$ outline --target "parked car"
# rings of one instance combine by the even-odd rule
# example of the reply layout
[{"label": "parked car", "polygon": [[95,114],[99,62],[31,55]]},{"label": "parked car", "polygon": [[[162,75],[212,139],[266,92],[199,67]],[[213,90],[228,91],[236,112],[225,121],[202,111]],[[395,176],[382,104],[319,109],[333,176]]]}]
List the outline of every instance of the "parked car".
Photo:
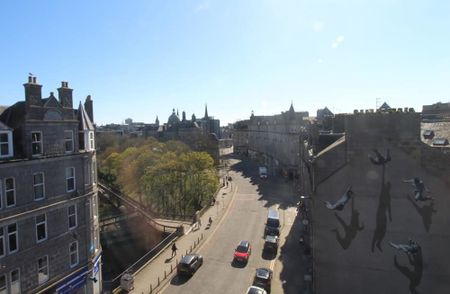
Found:
[{"label": "parked car", "polygon": [[268,292],[269,293],[270,293],[271,287],[271,282],[273,275],[273,271],[267,268],[257,268],[256,271],[253,283],[253,286],[256,286],[262,288]]},{"label": "parked car", "polygon": [[263,167],[259,167],[259,177],[262,179],[267,179],[267,168],[262,166]]},{"label": "parked car", "polygon": [[249,287],[246,293],[249,294],[267,294],[267,292],[262,288],[256,286],[253,286]]},{"label": "parked car", "polygon": [[269,209],[264,232],[264,237],[268,235],[274,235],[279,236],[280,234],[280,217],[279,213],[277,209]]},{"label": "parked car", "polygon": [[251,246],[249,242],[247,241],[241,241],[235,251],[233,261],[242,262],[248,262],[251,252]]},{"label": "parked car", "polygon": [[265,237],[265,241],[263,250],[273,252],[277,252],[279,241],[279,237],[275,235],[268,235]]},{"label": "parked car", "polygon": [[180,275],[187,275],[192,276],[198,269],[203,263],[203,258],[201,255],[195,254],[188,254],[190,255],[185,255],[177,266],[177,274]]}]

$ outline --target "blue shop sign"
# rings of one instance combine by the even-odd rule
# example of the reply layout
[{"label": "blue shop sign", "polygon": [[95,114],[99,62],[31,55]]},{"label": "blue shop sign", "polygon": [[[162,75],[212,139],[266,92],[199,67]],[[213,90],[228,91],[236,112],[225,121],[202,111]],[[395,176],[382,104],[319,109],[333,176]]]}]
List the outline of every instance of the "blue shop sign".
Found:
[{"label": "blue shop sign", "polygon": [[94,262],[92,272],[92,277],[94,277],[97,273],[99,271],[100,265],[101,255],[98,255],[95,261]]},{"label": "blue shop sign", "polygon": [[75,293],[75,292],[86,284],[86,280],[88,271],[87,272],[87,267],[84,267],[78,274],[71,277],[67,279],[63,282],[60,285],[55,291],[59,294],[70,294]]}]

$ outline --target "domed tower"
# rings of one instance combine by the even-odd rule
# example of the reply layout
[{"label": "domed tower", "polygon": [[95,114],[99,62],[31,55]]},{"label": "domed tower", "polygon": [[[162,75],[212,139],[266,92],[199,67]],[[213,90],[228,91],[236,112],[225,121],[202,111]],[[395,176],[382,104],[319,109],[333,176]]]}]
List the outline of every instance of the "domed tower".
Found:
[{"label": "domed tower", "polygon": [[167,123],[169,127],[173,127],[178,125],[180,122],[180,120],[178,116],[176,115],[175,110],[174,108],[173,111],[171,115],[169,116],[168,121]]}]

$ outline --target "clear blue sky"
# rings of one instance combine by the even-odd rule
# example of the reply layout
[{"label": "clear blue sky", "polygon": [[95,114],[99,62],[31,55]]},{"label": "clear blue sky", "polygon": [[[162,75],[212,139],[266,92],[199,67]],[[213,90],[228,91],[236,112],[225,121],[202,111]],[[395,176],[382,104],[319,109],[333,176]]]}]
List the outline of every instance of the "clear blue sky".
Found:
[{"label": "clear blue sky", "polygon": [[205,102],[210,115],[220,119],[222,124],[249,117],[252,110],[258,115],[279,113],[288,109],[292,99],[296,111],[307,110],[314,116],[317,109],[327,106],[334,112],[351,112],[356,108],[375,108],[377,96],[394,107],[412,106],[420,110],[422,105],[450,101],[450,1],[383,0],[327,1],[318,0],[288,1],[278,0],[164,1],[0,1],[0,105],[10,105],[24,98],[23,84],[29,72],[35,74],[42,85],[45,98],[65,80],[73,88],[76,105],[89,94],[93,97],[96,124],[119,123],[129,116],[136,121],[154,122],[156,115],[165,123],[173,108],[186,111],[188,118],[194,112],[197,117],[203,116]]}]

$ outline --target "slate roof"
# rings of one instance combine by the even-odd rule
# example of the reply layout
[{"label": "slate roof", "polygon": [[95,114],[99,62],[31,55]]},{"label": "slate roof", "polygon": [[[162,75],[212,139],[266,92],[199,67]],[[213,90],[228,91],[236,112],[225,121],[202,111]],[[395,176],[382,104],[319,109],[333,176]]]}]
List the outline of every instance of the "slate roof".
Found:
[{"label": "slate roof", "polygon": [[79,107],[77,112],[77,116],[79,123],[79,130],[83,131],[87,130],[91,131],[95,130],[94,126],[89,117],[82,103],[80,101]]},{"label": "slate roof", "polygon": [[13,130],[5,124],[0,121],[0,130]]}]

